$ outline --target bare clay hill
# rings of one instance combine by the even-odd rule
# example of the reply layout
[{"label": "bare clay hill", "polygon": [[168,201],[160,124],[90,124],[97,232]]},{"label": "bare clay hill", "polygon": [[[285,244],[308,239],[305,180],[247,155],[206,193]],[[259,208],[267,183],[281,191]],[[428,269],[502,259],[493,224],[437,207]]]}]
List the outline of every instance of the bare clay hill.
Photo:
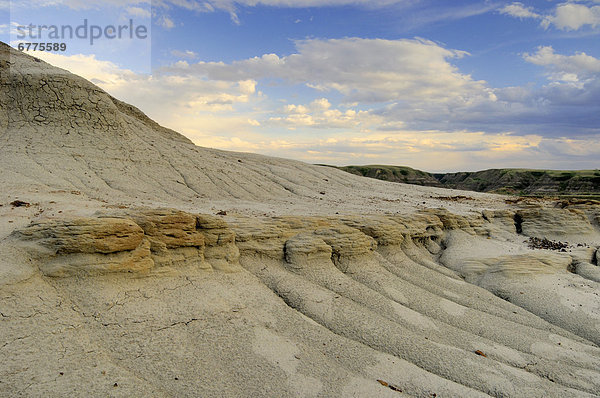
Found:
[{"label": "bare clay hill", "polygon": [[382,182],[295,161],[197,147],[182,135],[157,125],[136,108],[121,102],[85,80],[0,44],[0,357],[0,396],[5,397],[370,397],[374,396],[467,397],[592,397],[600,395],[600,252],[600,209],[594,205],[528,200],[507,204],[502,196]]}]

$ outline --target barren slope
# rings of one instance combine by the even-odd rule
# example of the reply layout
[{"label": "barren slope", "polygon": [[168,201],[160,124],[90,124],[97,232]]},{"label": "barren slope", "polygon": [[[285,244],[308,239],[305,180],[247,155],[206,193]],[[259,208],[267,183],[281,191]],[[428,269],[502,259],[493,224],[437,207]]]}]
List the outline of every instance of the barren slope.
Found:
[{"label": "barren slope", "polygon": [[4,171],[0,177],[0,184],[15,192],[27,192],[33,187],[45,192],[54,190],[79,191],[91,198],[113,201],[118,198],[127,203],[143,201],[168,205],[191,203],[195,205],[221,201],[231,206],[245,202],[262,203],[267,210],[270,204],[287,205],[293,210],[314,211],[320,208],[331,213],[340,204],[359,210],[377,208],[389,211],[403,211],[425,201],[429,207],[442,203],[428,197],[437,191],[426,188],[401,187],[365,180],[331,168],[308,165],[300,162],[251,154],[235,153],[197,147],[184,137],[153,122],[135,108],[113,98],[96,86],[79,77],[18,52],[8,53],[8,47],[0,43],[0,56],[2,79],[0,126],[6,126],[2,131],[0,166]]},{"label": "barren slope", "polygon": [[[87,81],[0,45],[0,185],[0,385],[0,396],[247,397],[369,397],[373,396],[472,397],[591,397],[600,395],[600,232],[600,207],[531,201],[510,205],[498,196],[389,183],[353,176],[338,170],[293,161],[196,147],[181,135],[156,125],[135,108],[117,101]],[[563,252],[528,248],[527,237],[556,239],[569,242]]]}]

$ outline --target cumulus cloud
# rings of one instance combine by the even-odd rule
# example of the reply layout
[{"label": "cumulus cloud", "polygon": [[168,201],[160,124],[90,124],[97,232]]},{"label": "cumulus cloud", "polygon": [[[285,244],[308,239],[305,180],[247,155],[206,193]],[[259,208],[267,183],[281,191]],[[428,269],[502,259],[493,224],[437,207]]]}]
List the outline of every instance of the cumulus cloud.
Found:
[{"label": "cumulus cloud", "polygon": [[523,19],[528,18],[539,19],[543,17],[534,11],[532,7],[527,7],[522,3],[518,2],[514,2],[513,4],[507,5],[499,10],[500,13],[512,16],[518,18]]},{"label": "cumulus cloud", "polygon": [[171,127],[174,120],[170,115],[181,114],[181,110],[188,110],[193,113],[232,111],[236,105],[248,103],[253,96],[257,96],[256,82],[248,80],[234,82],[212,81],[193,77],[162,75],[149,75],[136,73],[126,69],[122,69],[112,62],[99,60],[93,55],[77,55],[67,56],[54,53],[34,52],[34,55],[54,65],[66,69],[87,79],[98,85],[112,95],[118,98],[141,107],[144,111],[152,113],[159,121],[167,124]]},{"label": "cumulus cloud", "polygon": [[346,102],[367,102],[406,101],[420,99],[435,102],[443,102],[460,100],[469,101],[474,97],[490,95],[484,82],[474,80],[468,75],[462,74],[448,61],[465,56],[466,52],[447,49],[425,39],[399,40],[348,38],[325,40],[315,39],[296,42],[297,53],[281,57],[276,54],[265,54],[261,56],[233,62],[228,64],[220,62],[201,62],[194,64],[180,64],[167,70],[174,72],[207,77],[211,79],[229,81],[247,79],[280,79],[293,84],[303,84],[322,92],[336,91],[344,95]]},{"label": "cumulus cloud", "polygon": [[224,149],[260,152],[265,145],[266,137],[255,132],[260,126],[261,113],[255,110],[264,100],[264,96],[256,88],[256,82],[248,80],[231,82],[207,80],[191,76],[161,75],[149,75],[136,73],[122,68],[111,62],[100,60],[93,56],[79,55],[67,56],[59,54],[39,52],[32,54],[52,64],[82,76],[96,84],[117,98],[138,107],[161,125],[171,128],[187,136],[199,145]]},{"label": "cumulus cloud", "polygon": [[[405,129],[393,133],[383,132],[374,132],[370,134],[361,134],[345,132],[307,140],[305,136],[294,136],[284,139],[264,140],[259,143],[260,151],[267,154],[298,159],[313,163],[324,163],[341,165],[354,164],[407,164],[420,169],[430,171],[445,171],[470,170],[497,167],[550,167],[580,158],[570,154],[565,154],[559,149],[564,140],[547,139],[537,136],[516,136],[508,134],[489,134],[480,132],[458,131],[447,132],[434,130],[426,131]],[[551,157],[545,156],[549,150],[540,150],[542,146],[558,150]],[[528,165],[523,164],[523,159],[527,159]],[[577,141],[580,145],[589,141]]]},{"label": "cumulus cloud", "polygon": [[[568,56],[557,54],[550,47],[541,47],[535,53],[523,55],[526,61],[544,68],[551,82],[542,87],[532,86],[493,88],[483,81],[476,81],[453,66],[451,60],[467,55],[460,51],[447,49],[427,40],[395,40],[338,39],[334,40],[308,40],[297,43],[297,52],[287,56],[268,54],[229,63],[217,62],[192,64],[181,62],[166,70],[177,75],[229,82],[244,80],[292,85],[303,84],[314,89],[313,93],[322,101],[325,97],[342,95],[342,107],[318,107],[316,103],[287,105],[284,109],[270,109],[268,117],[261,121],[264,125],[285,127],[289,129],[324,128],[346,128],[355,131],[400,131],[405,129],[454,131],[459,130],[499,133],[509,131],[518,137],[533,134],[548,137],[557,137],[563,135],[577,136],[600,133],[600,82],[598,78],[598,60],[583,53]],[[372,109],[364,110],[367,105]]]},{"label": "cumulus cloud", "polygon": [[[493,88],[484,82],[475,81],[451,65],[450,60],[466,55],[423,40],[382,42],[345,39],[340,41],[313,40],[314,48],[303,41],[296,53],[289,56],[267,55],[231,63],[191,64],[182,60],[174,67],[151,76],[132,72],[92,56],[39,53],[41,58],[88,78],[113,95],[140,108],[159,123],[183,133],[199,145],[288,157],[316,163],[382,163],[405,164],[433,171],[496,167],[574,167],[591,163],[600,148],[600,85],[598,59],[582,53],[566,55],[556,53],[551,47],[541,47],[532,53],[523,55],[525,61],[545,69],[550,81],[542,87],[532,86]],[[305,101],[283,102],[270,99],[259,88],[273,79],[284,80],[290,85],[308,82],[316,87],[313,98]],[[374,99],[372,90],[382,90],[383,94]],[[339,93],[344,93],[346,103],[338,103]],[[346,63],[337,51],[347,52]],[[348,98],[365,98],[351,104]],[[564,78],[569,74],[576,76],[576,80]]]},{"label": "cumulus cloud", "polygon": [[463,131],[419,131],[406,130],[391,134],[381,134],[363,135],[341,134],[308,142],[292,140],[280,141],[268,141],[261,145],[261,152],[299,159],[313,163],[325,163],[341,165],[354,164],[403,164],[431,172],[477,170],[492,168],[519,167],[550,169],[580,169],[589,168],[590,163],[594,162],[600,149],[600,142],[592,137],[578,139],[556,138],[547,138],[536,135],[518,136],[505,133],[497,134]]},{"label": "cumulus cloud", "polygon": [[526,61],[536,65],[545,67],[549,73],[548,78],[555,81],[569,81],[573,82],[600,77],[600,60],[583,52],[568,56],[555,53],[551,46],[540,46],[534,54],[525,53],[523,57]]},{"label": "cumulus cloud", "polygon": [[554,15],[545,17],[542,23],[542,26],[546,27],[552,25],[561,30],[577,30],[583,27],[588,26],[595,28],[600,25],[600,6],[588,6],[583,4],[569,3],[557,5]]},{"label": "cumulus cloud", "polygon": [[411,101],[394,102],[376,109],[372,113],[382,116],[388,122],[402,122],[404,128],[413,129],[452,131],[457,130],[484,131],[490,134],[509,132],[516,136],[537,135],[548,138],[566,136],[574,137],[593,136],[597,137],[600,133],[600,60],[583,53],[576,53],[572,55],[557,54],[551,47],[539,47],[535,53],[523,55],[525,61],[542,67],[548,78],[548,83],[540,87],[531,84],[517,87],[491,88],[491,95],[472,96],[467,100],[461,97],[451,98],[443,102],[430,101],[415,98]]},{"label": "cumulus cloud", "polygon": [[368,131],[385,122],[384,119],[368,111],[352,109],[342,109],[334,108],[327,98],[319,98],[306,105],[302,105],[290,104],[285,106],[279,111],[274,111],[277,115],[269,118],[266,122],[267,125],[284,126],[290,129],[294,130],[300,127],[322,128],[344,128],[355,129],[363,131]]},{"label": "cumulus cloud", "polygon": [[588,27],[595,28],[600,26],[600,7],[592,4],[600,2],[596,1],[586,1],[584,0],[580,2],[568,2],[557,5],[550,13],[540,13],[535,11],[533,7],[527,6],[517,1],[498,10],[500,13],[521,19],[534,19],[541,20],[540,25],[546,29],[552,27],[566,31],[573,31]]}]

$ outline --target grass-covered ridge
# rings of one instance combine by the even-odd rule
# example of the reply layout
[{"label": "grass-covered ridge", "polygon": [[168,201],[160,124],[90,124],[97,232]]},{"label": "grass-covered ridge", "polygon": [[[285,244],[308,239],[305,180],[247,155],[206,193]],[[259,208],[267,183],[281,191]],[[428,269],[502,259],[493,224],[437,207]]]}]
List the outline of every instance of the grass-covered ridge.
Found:
[{"label": "grass-covered ridge", "polygon": [[487,192],[524,195],[545,195],[589,197],[600,198],[600,169],[590,170],[568,170],[506,169],[494,169],[472,172],[442,173],[431,173],[402,166],[374,165],[340,167],[340,169],[354,174],[387,181],[432,186]]}]

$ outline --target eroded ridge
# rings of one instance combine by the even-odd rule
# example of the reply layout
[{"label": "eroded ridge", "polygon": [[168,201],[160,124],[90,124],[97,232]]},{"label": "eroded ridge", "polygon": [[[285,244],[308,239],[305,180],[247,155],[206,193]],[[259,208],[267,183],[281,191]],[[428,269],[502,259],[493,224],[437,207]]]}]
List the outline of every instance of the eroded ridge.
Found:
[{"label": "eroded ridge", "polygon": [[235,235],[221,218],[205,215],[194,215],[176,210],[164,209],[121,213],[113,215],[100,214],[95,217],[40,221],[13,233],[13,237],[21,241],[34,243],[32,250],[40,265],[41,272],[47,276],[67,276],[79,274],[99,274],[111,272],[148,272],[158,267],[173,266],[193,266],[203,269],[230,271],[238,267],[239,252],[234,242]]},{"label": "eroded ridge", "polygon": [[[594,224],[595,210],[533,209],[486,211],[462,217],[441,209],[423,211],[412,216],[257,217],[196,215],[170,209],[150,210],[145,209],[99,214],[94,217],[40,221],[13,233],[9,240],[19,243],[36,261],[43,275],[55,277],[110,274],[118,271],[148,276],[133,283],[140,290],[156,276],[173,269],[193,283],[177,287],[193,294],[197,276],[210,271],[226,271],[232,281],[242,278],[247,283],[261,283],[276,294],[258,305],[262,311],[285,303],[287,309],[277,322],[297,322],[312,331],[301,337],[252,325],[260,336],[256,348],[264,358],[270,352],[264,340],[286,344],[310,340],[311,333],[326,334],[331,343],[382,355],[407,371],[384,382],[417,396],[432,390],[452,396],[594,396],[600,393],[599,300],[595,258],[598,245],[585,243],[566,253],[528,249],[524,236],[584,230],[589,243],[598,237]],[[290,377],[304,377],[303,383],[313,386],[315,397],[335,383],[322,375],[298,371],[293,354],[282,367]],[[330,351],[332,366],[365,376],[373,369],[356,370]],[[172,323],[189,329],[201,324],[202,314]],[[70,285],[54,277],[48,281],[67,292]],[[432,379],[432,387],[425,388],[420,376]],[[550,228],[539,219],[552,220]],[[235,282],[229,282],[232,289],[240,288]],[[563,287],[569,285],[568,296]]]}]

